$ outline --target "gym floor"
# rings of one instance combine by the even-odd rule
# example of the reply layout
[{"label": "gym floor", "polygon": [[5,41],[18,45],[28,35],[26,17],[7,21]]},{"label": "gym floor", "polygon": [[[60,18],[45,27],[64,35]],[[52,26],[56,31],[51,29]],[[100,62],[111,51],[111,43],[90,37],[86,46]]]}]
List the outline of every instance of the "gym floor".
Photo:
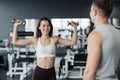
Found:
[{"label": "gym floor", "polygon": [[[6,74],[7,71],[5,69],[3,65],[0,65],[0,80],[19,80],[19,76],[14,76],[11,78],[8,76]],[[56,75],[58,75],[58,73],[59,71],[58,72],[59,68],[58,70],[59,66],[59,63],[61,59],[61,57],[57,57],[55,63]],[[33,70],[29,71],[31,72],[28,72],[26,79],[25,77],[24,80],[32,80],[32,76]],[[81,79],[56,79],[59,80],[83,80]]]}]

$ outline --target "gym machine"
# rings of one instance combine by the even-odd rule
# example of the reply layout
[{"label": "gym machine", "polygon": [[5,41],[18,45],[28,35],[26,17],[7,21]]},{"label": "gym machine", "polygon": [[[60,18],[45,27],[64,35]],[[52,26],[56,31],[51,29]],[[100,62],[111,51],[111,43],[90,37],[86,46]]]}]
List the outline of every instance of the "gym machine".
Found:
[{"label": "gym machine", "polygon": [[[35,53],[34,55],[35,51],[32,47],[28,46],[18,46],[14,45],[11,43],[12,46],[10,50],[9,48],[8,60],[9,68],[7,74],[7,76],[13,77],[13,75],[19,75],[20,76],[20,80],[23,80],[27,75],[27,74],[30,70],[34,69],[35,65],[34,67],[35,57]],[[33,36],[33,32],[18,31],[18,36],[24,38],[22,37],[29,36]],[[26,22],[24,20],[22,24],[24,25],[22,26],[24,26]],[[12,30],[10,33],[10,37],[12,37]],[[13,24],[15,21],[15,19],[13,19],[12,22]]]},{"label": "gym machine", "polygon": [[[82,79],[83,77],[83,72],[85,68],[86,64],[87,54],[86,52],[87,46],[86,40],[87,38],[86,34],[87,36],[87,32],[86,32],[81,28],[77,31],[79,32],[78,36],[77,45],[71,46],[67,46],[66,49],[66,56],[63,57],[60,62],[59,73],[59,79],[68,79],[70,78],[75,79],[73,78],[77,79],[75,78]],[[68,26],[70,25],[69,21],[67,22]],[[77,25],[79,25],[79,22],[77,22]],[[79,45],[78,43],[79,41]],[[72,34],[72,31],[71,32]]]},{"label": "gym machine", "polygon": [[7,70],[8,70],[8,63],[7,54],[9,53],[9,49],[10,43],[8,39],[2,39],[4,40],[0,40],[0,65],[4,66],[4,69]]}]

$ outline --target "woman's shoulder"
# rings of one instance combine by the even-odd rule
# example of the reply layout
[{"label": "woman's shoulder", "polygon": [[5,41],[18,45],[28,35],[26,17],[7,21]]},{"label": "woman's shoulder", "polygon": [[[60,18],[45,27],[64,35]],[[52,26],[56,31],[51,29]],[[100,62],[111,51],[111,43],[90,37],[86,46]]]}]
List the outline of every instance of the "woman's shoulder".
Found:
[{"label": "woman's shoulder", "polygon": [[55,40],[59,39],[59,36],[53,36],[52,38]]},{"label": "woman's shoulder", "polygon": [[31,37],[30,40],[34,43],[36,43],[37,42],[39,38],[35,37]]},{"label": "woman's shoulder", "polygon": [[57,42],[59,40],[59,36],[54,36],[52,37],[55,42]]},{"label": "woman's shoulder", "polygon": [[30,39],[32,42],[32,46],[33,44],[36,48],[38,41],[39,38],[35,37],[31,37]]}]

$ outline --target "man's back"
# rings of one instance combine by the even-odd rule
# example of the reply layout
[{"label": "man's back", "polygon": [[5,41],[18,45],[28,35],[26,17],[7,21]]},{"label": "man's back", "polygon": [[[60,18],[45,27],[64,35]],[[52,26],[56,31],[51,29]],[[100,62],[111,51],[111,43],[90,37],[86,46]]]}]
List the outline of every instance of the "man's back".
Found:
[{"label": "man's back", "polygon": [[98,79],[105,80],[106,78],[112,76],[110,77],[115,77],[115,70],[117,67],[118,61],[120,57],[120,31],[118,30],[114,27],[108,24],[104,24],[100,26],[93,31],[95,31],[99,32],[101,35],[103,39],[102,50],[100,62],[96,75],[96,79]]}]

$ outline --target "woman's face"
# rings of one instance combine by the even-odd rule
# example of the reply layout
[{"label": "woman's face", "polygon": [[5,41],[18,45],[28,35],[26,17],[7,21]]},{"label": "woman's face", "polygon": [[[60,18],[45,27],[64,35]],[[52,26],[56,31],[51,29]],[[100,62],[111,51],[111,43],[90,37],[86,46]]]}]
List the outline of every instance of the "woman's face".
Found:
[{"label": "woman's face", "polygon": [[40,27],[39,28],[43,36],[44,35],[49,35],[49,33],[51,29],[51,27],[48,21],[44,20],[42,22],[41,20]]}]

